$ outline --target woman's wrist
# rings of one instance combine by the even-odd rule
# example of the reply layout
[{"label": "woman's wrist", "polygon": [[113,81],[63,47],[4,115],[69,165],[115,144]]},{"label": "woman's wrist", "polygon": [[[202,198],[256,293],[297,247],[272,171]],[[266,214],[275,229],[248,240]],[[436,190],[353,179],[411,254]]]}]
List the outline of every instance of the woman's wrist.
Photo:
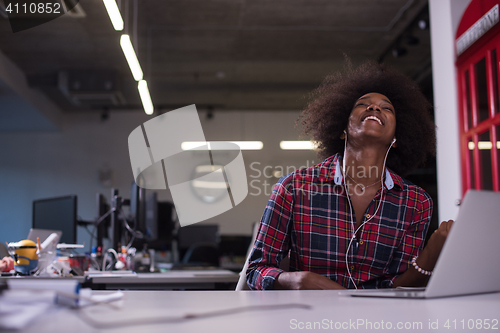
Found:
[{"label": "woman's wrist", "polygon": [[439,256],[439,252],[436,253],[433,249],[428,246],[416,257],[416,264],[422,269],[426,271],[431,271],[433,270]]},{"label": "woman's wrist", "polygon": [[293,278],[292,273],[288,272],[281,272],[276,278],[274,282],[274,290],[281,290],[294,289],[293,286]]},{"label": "woman's wrist", "polygon": [[419,266],[416,261],[417,261],[417,257],[416,256],[412,259],[411,263],[415,270],[416,270],[420,273],[424,275],[430,276],[432,275],[432,271],[426,270]]}]

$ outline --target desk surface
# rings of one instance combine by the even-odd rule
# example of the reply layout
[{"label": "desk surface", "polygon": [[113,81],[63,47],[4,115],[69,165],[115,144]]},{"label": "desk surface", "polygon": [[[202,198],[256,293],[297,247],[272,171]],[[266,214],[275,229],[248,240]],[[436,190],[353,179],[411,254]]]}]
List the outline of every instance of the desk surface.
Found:
[{"label": "desk surface", "polygon": [[167,290],[184,289],[215,289],[215,284],[222,284],[230,286],[233,289],[239,278],[238,274],[228,270],[212,269],[214,270],[174,270],[161,273],[144,273],[122,274],[116,271],[112,272],[94,273],[90,274],[86,277],[80,276],[69,278],[44,278],[31,276],[27,277],[16,276],[0,278],[0,285],[11,279],[49,279],[53,280],[62,279],[75,279],[94,289],[119,289],[140,290],[163,289]]},{"label": "desk surface", "polygon": [[115,273],[91,274],[88,276],[91,278],[93,283],[119,284],[126,283],[132,284],[155,283],[187,283],[210,282],[237,282],[239,277],[238,274],[228,270],[174,270],[161,273],[137,273],[120,275]]},{"label": "desk surface", "polygon": [[89,275],[90,285],[95,289],[127,289],[131,290],[148,289],[215,289],[215,284],[230,284],[233,290],[239,278],[239,274],[226,270],[174,270],[161,273],[142,273],[123,275],[112,274],[94,275]]},{"label": "desk surface", "polygon": [[[117,310],[104,305],[97,305],[78,310],[59,309],[37,319],[21,332],[51,333],[71,330],[72,333],[83,332],[190,332],[240,332],[339,331],[370,332],[376,331],[413,332],[456,332],[460,331],[481,332],[488,323],[493,328],[500,329],[500,293],[426,300],[356,298],[338,295],[336,291],[268,291],[264,292],[246,291],[237,292],[231,291],[126,291],[121,309]],[[93,330],[85,316],[104,325]],[[206,314],[200,318],[178,319],[185,314]],[[297,304],[302,307],[286,307],[287,304]],[[132,326],[127,321],[142,324]],[[108,291],[99,291],[95,293],[108,293]],[[125,326],[116,326],[115,322]]]}]

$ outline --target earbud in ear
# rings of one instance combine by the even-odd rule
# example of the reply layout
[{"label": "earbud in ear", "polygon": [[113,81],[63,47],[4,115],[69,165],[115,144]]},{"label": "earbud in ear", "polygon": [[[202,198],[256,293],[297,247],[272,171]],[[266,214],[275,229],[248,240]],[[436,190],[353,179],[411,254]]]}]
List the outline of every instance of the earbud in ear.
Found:
[{"label": "earbud in ear", "polygon": [[392,143],[393,145],[396,141],[396,138],[393,138]]}]

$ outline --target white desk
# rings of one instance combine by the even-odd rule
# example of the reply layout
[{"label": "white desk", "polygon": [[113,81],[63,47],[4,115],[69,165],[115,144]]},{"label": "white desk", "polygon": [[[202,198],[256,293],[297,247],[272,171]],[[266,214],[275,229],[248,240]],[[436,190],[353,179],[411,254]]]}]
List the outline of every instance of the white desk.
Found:
[{"label": "white desk", "polygon": [[105,289],[109,290],[114,289],[150,290],[155,289],[173,290],[178,289],[216,289],[216,285],[226,285],[234,289],[239,277],[238,274],[228,270],[174,270],[161,273],[143,273],[124,275],[118,275],[110,273],[106,273],[103,275],[89,275],[91,285],[93,289]]},{"label": "white desk", "polygon": [[84,286],[94,289],[105,290],[182,290],[196,289],[199,290],[229,289],[234,290],[239,278],[238,274],[229,270],[217,269],[208,269],[206,270],[174,270],[161,273],[152,273],[122,274],[121,276],[119,271],[109,272],[105,272],[101,275],[91,274],[87,276],[77,276],[69,278],[58,278],[60,277],[49,278],[29,276],[18,276],[0,277],[0,285],[5,284],[8,279],[31,279],[35,280],[46,279],[50,280],[67,279],[77,279],[81,284],[85,282]]},{"label": "white desk", "polygon": [[[290,332],[341,331],[364,332],[484,332],[500,330],[500,293],[426,300],[380,299],[356,298],[340,296],[334,291],[268,291],[264,292],[244,291],[239,292],[229,291],[126,291],[122,308],[117,310],[101,305],[78,310],[60,309],[38,319],[21,332],[47,333],[72,331],[72,333],[85,332],[184,332],[188,333],[203,332],[252,332]],[[153,323],[155,319],[179,316],[190,313],[198,314],[221,310],[233,310],[254,305],[253,311],[242,312],[203,318],[186,319],[171,323]],[[93,329],[78,316],[81,311],[94,320],[105,323],[141,320],[152,324],[146,325]],[[497,330],[476,329],[476,320],[482,320],[483,325],[488,318],[490,326],[496,322]],[[280,306],[292,303],[310,306],[310,309],[296,308],[280,308]],[[316,321],[316,329],[306,329],[307,322],[313,325]],[[444,327],[448,319],[450,330]],[[403,325],[401,329],[397,329],[398,322]],[[461,328],[464,319],[465,331]],[[107,293],[105,290],[96,293]],[[390,324],[393,329],[387,329]]]},{"label": "white desk", "polygon": [[1,276],[0,279],[0,285],[2,285],[6,284],[8,280],[12,279],[31,280],[76,280],[81,283],[85,283],[85,277],[83,276],[64,277],[53,277],[23,276]]}]

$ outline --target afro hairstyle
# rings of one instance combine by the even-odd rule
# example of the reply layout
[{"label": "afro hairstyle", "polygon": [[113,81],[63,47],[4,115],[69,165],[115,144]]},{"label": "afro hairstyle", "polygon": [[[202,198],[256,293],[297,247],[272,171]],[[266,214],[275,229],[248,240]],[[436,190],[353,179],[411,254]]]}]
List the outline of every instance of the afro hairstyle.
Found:
[{"label": "afro hairstyle", "polygon": [[397,148],[391,150],[387,159],[387,166],[401,176],[405,176],[414,169],[425,162],[428,156],[435,156],[435,128],[431,115],[431,105],[421,92],[417,84],[408,77],[385,65],[369,61],[354,69],[348,61],[343,71],[327,76],[321,85],[311,93],[311,100],[301,114],[297,123],[302,123],[304,133],[318,144],[318,156],[322,159],[338,153],[343,154],[344,142],[340,137],[347,126],[350,114],[357,99],[368,93],[376,92],[387,96],[391,101],[394,107],[396,115],[396,126]]}]

